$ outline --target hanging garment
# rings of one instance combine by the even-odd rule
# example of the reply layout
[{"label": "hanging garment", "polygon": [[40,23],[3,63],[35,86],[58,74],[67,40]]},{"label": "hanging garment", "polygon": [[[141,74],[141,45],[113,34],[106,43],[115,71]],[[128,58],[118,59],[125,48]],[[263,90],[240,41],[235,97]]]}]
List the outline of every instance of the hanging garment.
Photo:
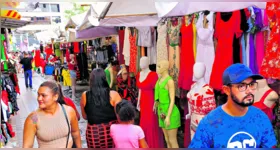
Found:
[{"label": "hanging garment", "polygon": [[[264,39],[264,52],[266,50],[267,44],[269,37],[268,39],[270,31],[269,26],[267,14],[265,10],[262,10],[263,16],[263,30],[262,28]],[[260,67],[259,70],[261,69]],[[264,55],[265,57],[265,54]]]},{"label": "hanging garment", "polygon": [[182,25],[182,18],[180,17],[176,18],[175,16],[174,18],[170,18],[168,19],[167,30],[168,35],[169,53],[169,57],[168,59],[170,64],[169,73],[172,78],[173,78],[175,86],[175,94],[178,98],[180,94],[179,93],[178,80],[180,64],[180,49],[179,45],[180,41],[180,35],[179,37],[181,27]]},{"label": "hanging garment", "polygon": [[152,36],[151,41],[152,44],[151,47],[147,47],[147,55],[149,59],[151,65],[152,64],[156,64],[157,59],[157,55],[156,42],[156,32],[154,28],[151,28],[151,35],[152,33],[151,38]]},{"label": "hanging garment", "polygon": [[[3,59],[3,61],[6,61],[7,59],[5,53],[6,49],[5,51],[4,43],[5,37],[2,33],[1,35],[1,41],[3,42],[0,42],[1,54],[1,63]],[[8,70],[8,66],[6,62],[4,62],[4,70]]]},{"label": "hanging garment", "polygon": [[159,22],[157,28],[158,35],[157,44],[157,64],[162,60],[168,60],[168,56],[167,43],[167,21],[164,20],[164,21]]},{"label": "hanging garment", "polygon": [[194,37],[193,28],[195,28],[195,26],[193,23],[193,17],[189,19],[191,19],[192,20],[190,24],[188,25],[185,24],[186,20],[184,19],[187,17],[183,17],[182,26],[180,30],[181,32],[181,41],[182,45],[181,46],[180,61],[180,69],[179,73],[178,84],[179,88],[181,88],[185,90],[189,90],[193,81],[192,82],[193,74],[193,66],[195,62],[194,57],[193,43]]},{"label": "hanging garment", "polygon": [[88,79],[89,77],[88,68],[87,57],[86,53],[82,52],[84,53],[79,53],[76,58],[78,60],[76,61],[80,72],[80,78],[83,79]]},{"label": "hanging garment", "polygon": [[267,78],[280,79],[280,48],[279,44],[280,38],[280,3],[276,2],[267,2],[266,8],[268,19],[270,24],[271,32],[268,41],[265,53],[265,56],[262,65],[260,73],[265,77]]},{"label": "hanging garment", "polygon": [[124,60],[123,50],[124,46],[124,37],[125,31],[123,30],[119,30],[118,34],[119,32],[119,44],[118,42],[119,49],[118,56],[118,60],[120,64],[124,64],[125,63]]},{"label": "hanging garment", "polygon": [[256,73],[259,73],[264,56],[264,32],[262,31],[263,27],[263,19],[262,19],[263,17],[261,9],[257,8],[254,8],[256,16],[255,23],[255,24],[257,28],[257,33],[255,34],[255,38],[256,54],[256,67],[258,72]]},{"label": "hanging garment", "polygon": [[[7,113],[8,109],[8,104],[4,103],[4,102],[1,98],[1,108],[2,112],[0,113],[3,113],[3,121],[6,122],[8,121],[8,117]],[[3,98],[3,95],[2,96]]]},{"label": "hanging garment", "polygon": [[122,53],[124,57],[125,65],[128,66],[130,65],[130,31],[128,27],[126,27],[124,33],[125,31],[124,36],[124,42],[123,49],[123,53]]},{"label": "hanging garment", "polygon": [[35,66],[38,67],[39,67],[41,62],[40,63],[41,58],[39,57],[41,57],[40,52],[40,50],[36,50],[35,53],[35,59],[34,57],[35,61]]},{"label": "hanging garment", "polygon": [[154,94],[155,96],[154,90],[158,77],[157,73],[153,72],[150,72],[144,81],[140,82],[140,73],[138,73],[136,77],[137,83],[137,87],[141,90],[140,101],[140,127],[143,129],[147,143],[149,146],[149,148],[163,148],[163,139],[161,129],[159,128],[157,115],[153,112],[153,107],[155,99],[154,98]]},{"label": "hanging garment", "polygon": [[[208,113],[216,108],[216,103],[213,89],[207,84],[206,84],[196,93],[190,93],[190,97],[188,97],[188,101],[190,105],[191,123],[191,136],[193,137],[197,127],[199,123]],[[196,83],[195,83],[191,86],[193,87]]]},{"label": "hanging garment", "polygon": [[137,74],[137,59],[138,61],[137,56],[137,48],[136,44],[137,32],[134,28],[132,32],[131,30],[129,35],[130,49],[130,56],[129,71],[135,73],[133,74]]},{"label": "hanging garment", "polygon": [[199,18],[196,24],[197,32],[197,47],[196,62],[201,62],[205,64],[206,70],[204,78],[206,83],[209,83],[211,73],[214,60],[215,56],[215,53],[213,39],[214,29],[213,25],[214,17],[214,12],[210,12],[206,17],[206,18],[208,22],[208,28],[204,28],[203,26],[203,22],[204,14],[202,13],[200,13]]},{"label": "hanging garment", "polygon": [[[249,25],[247,21],[248,20],[247,18],[247,14],[249,19],[249,17],[250,13],[248,9],[246,8],[244,9],[243,9],[239,12],[241,12],[241,29],[243,32],[243,33],[240,40],[241,44],[241,58],[242,56],[241,62],[246,65],[247,65],[247,60],[246,45],[246,32],[248,31],[249,27]],[[248,12],[249,14],[246,13]]]},{"label": "hanging garment", "polygon": [[73,49],[74,53],[79,53],[80,52],[79,43],[80,42],[73,42]]},{"label": "hanging garment", "polygon": [[56,57],[60,57],[61,56],[60,43],[59,44],[58,42],[54,44],[55,53]]},{"label": "hanging garment", "polygon": [[235,34],[237,38],[241,36],[242,31],[240,29],[240,11],[235,11],[230,14],[226,13],[223,16],[222,13],[218,12],[216,18],[215,30],[214,37],[218,40],[217,42],[216,53],[212,71],[210,79],[210,85],[215,89],[220,90],[222,87],[222,76],[225,69],[233,63],[233,39]]},{"label": "hanging garment", "polygon": [[250,54],[250,59],[249,66],[253,73],[256,74],[258,72],[256,64],[256,57],[255,42],[255,35],[250,33],[249,34],[249,44],[248,46],[250,47],[249,56]]},{"label": "hanging garment", "polygon": [[70,71],[70,70],[63,69],[62,71],[63,81],[63,85],[66,86],[72,86],[71,78]]},{"label": "hanging garment", "polygon": [[152,47],[152,35],[151,31],[152,32],[150,27],[136,27],[136,28],[138,31],[138,35],[137,46],[150,47]]}]

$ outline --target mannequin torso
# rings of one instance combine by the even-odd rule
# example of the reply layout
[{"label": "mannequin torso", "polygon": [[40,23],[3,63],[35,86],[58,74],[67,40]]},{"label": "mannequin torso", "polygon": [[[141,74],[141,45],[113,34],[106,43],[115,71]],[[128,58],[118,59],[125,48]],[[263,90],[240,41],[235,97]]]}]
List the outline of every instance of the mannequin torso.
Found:
[{"label": "mannequin torso", "polygon": [[191,119],[191,139],[193,138],[194,134],[199,123],[210,111],[216,108],[216,106],[214,94],[213,89],[207,84],[206,83],[204,77],[206,69],[205,65],[202,63],[196,63],[193,68],[194,72],[194,77],[196,78],[197,82],[192,85],[191,89],[187,95],[189,105],[189,114],[186,115],[186,119]]},{"label": "mannequin torso", "polygon": [[269,118],[271,121],[273,118],[273,108],[274,108],[277,101],[279,97],[277,93],[270,88],[267,84],[266,79],[260,79],[262,80],[257,80],[258,84],[258,90],[259,91],[255,92],[254,99],[255,100],[253,105],[256,107],[257,107],[263,111]]},{"label": "mannequin torso", "polygon": [[266,79],[261,79],[263,80],[257,80],[258,84],[258,92],[255,93],[255,103],[260,101],[263,98],[264,98],[264,104],[268,107],[270,108],[274,106],[279,97],[278,98],[278,94],[274,91],[271,91],[266,97],[262,97],[264,96],[264,94],[268,91],[272,89],[267,85]]},{"label": "mannequin torso", "polygon": [[142,71],[140,73],[139,81],[142,82],[145,80],[151,71],[149,68],[144,68],[146,69],[142,69]]}]

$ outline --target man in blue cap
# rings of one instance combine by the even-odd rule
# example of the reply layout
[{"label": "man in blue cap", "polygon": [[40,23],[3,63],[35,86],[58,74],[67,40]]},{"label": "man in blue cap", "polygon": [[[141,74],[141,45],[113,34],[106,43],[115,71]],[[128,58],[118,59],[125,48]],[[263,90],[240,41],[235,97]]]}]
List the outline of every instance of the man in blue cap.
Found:
[{"label": "man in blue cap", "polygon": [[261,75],[253,74],[251,70],[246,66],[242,64],[233,64],[226,69],[223,74],[223,90],[227,97],[227,101],[224,105],[220,106],[211,112],[201,120],[196,131],[189,148],[271,148],[275,147],[277,143],[274,131],[270,121],[266,114],[259,109],[253,106],[251,106],[254,102],[254,93],[257,92],[258,86],[257,79],[262,79],[263,77]]}]

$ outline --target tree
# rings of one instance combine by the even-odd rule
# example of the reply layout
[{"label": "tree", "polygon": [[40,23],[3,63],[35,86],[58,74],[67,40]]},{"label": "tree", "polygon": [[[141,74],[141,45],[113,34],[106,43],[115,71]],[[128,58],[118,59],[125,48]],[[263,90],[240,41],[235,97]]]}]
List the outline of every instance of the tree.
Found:
[{"label": "tree", "polygon": [[69,10],[65,10],[64,14],[65,12],[65,18],[69,19],[73,16],[78,15],[76,14],[81,14],[87,11],[89,6],[85,6],[77,5],[75,2],[73,5],[73,9]]}]

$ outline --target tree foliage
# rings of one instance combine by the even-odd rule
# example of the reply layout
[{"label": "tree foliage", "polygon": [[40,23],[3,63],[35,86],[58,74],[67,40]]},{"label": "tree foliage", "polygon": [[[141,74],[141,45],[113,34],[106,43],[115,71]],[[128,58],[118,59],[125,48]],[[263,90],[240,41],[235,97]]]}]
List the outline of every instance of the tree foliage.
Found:
[{"label": "tree foliage", "polygon": [[87,11],[88,9],[88,7],[86,6],[82,6],[75,3],[73,5],[73,9],[69,10],[65,10],[64,15],[65,13],[65,18],[69,19],[73,16],[78,15],[76,14],[81,14]]}]

